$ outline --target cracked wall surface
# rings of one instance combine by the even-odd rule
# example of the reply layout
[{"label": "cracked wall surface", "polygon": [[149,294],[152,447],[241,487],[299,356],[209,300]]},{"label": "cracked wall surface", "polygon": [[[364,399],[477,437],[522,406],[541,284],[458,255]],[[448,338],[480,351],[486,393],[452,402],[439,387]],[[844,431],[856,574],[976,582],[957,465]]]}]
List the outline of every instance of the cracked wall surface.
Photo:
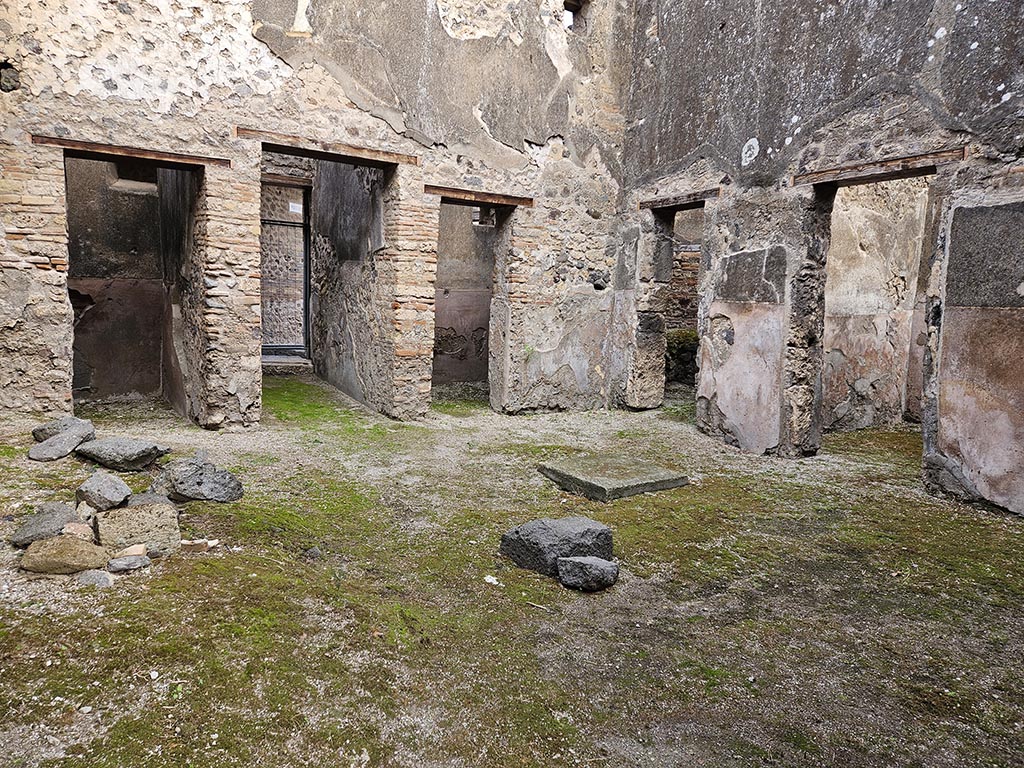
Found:
[{"label": "cracked wall surface", "polygon": [[[826,261],[843,260],[852,231],[879,230],[868,221],[843,221],[854,188],[839,190],[837,227],[829,222],[836,187],[794,184],[797,175],[965,146],[964,160],[921,172],[931,174],[922,225],[921,250],[925,265],[914,280],[909,242],[895,243],[890,261],[906,246],[905,289],[871,320],[865,306],[843,309],[848,338],[862,337],[846,357],[877,371],[890,364],[902,372],[905,358],[881,353],[908,343],[905,380],[886,388],[884,420],[902,415],[923,422],[927,479],[934,488],[1019,509],[1020,492],[995,476],[1022,474],[1019,458],[1000,454],[962,415],[979,412],[976,398],[948,383],[972,369],[991,403],[1003,437],[1009,437],[1024,416],[1000,384],[1006,377],[955,351],[967,332],[962,308],[950,307],[945,293],[946,260],[956,253],[953,210],[1024,199],[1024,97],[1021,62],[1024,51],[1024,16],[1019,3],[924,0],[895,4],[807,0],[790,4],[732,0],[686,3],[637,0],[633,33],[634,56],[628,100],[624,178],[629,202],[719,188],[721,195],[708,201],[698,320],[702,341],[698,418],[700,427],[747,449],[799,456],[817,451],[822,425],[841,423],[839,388],[868,379],[838,359],[834,315],[824,324]],[[723,309],[732,288],[727,275],[737,254],[781,246],[787,253],[780,300],[786,318],[773,339],[768,321],[744,325],[740,315],[765,311],[764,294]],[[847,403],[851,427],[877,420],[855,403]],[[655,271],[655,249],[643,246],[637,272]],[[991,330],[1005,344],[1005,322],[992,307]],[[657,291],[638,281],[639,304],[651,304]],[[645,233],[656,223],[652,214],[632,214],[626,209]],[[864,302],[873,295],[853,273],[846,275]],[[737,350],[746,350],[747,367],[731,375]],[[992,253],[1003,254],[1007,247],[995,242]],[[674,76],[683,61],[686,76]],[[736,383],[746,375],[747,391]]]}]

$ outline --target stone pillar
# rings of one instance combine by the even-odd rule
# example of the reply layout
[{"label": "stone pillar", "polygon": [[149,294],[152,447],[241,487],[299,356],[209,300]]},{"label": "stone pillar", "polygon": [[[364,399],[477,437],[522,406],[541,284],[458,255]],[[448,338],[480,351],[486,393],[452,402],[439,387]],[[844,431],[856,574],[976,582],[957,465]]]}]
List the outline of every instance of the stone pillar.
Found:
[{"label": "stone pillar", "polygon": [[659,407],[664,400],[666,339],[665,300],[672,272],[673,256],[673,237],[675,210],[650,210],[641,213],[639,237],[636,252],[633,283],[634,287],[635,317],[632,344],[628,352],[624,405],[633,409],[646,409]]},{"label": "stone pillar", "polygon": [[951,194],[944,214],[932,268],[926,312],[928,328],[922,413],[924,444],[923,477],[927,489],[967,501],[985,501],[1024,515],[1024,346],[1024,248],[1019,232],[1024,224],[1024,184],[1011,177],[1004,189],[961,189]]},{"label": "stone pillar", "polygon": [[439,211],[439,198],[424,195],[422,169],[417,165],[398,165],[391,174],[384,192],[384,233],[385,249],[379,259],[389,261],[394,281],[389,312],[393,325],[393,362],[389,393],[380,393],[381,410],[387,415],[399,419],[413,419],[426,414],[430,400],[434,336],[434,309]]},{"label": "stone pillar", "polygon": [[186,346],[188,376],[186,383],[192,418],[206,428],[217,428],[231,424],[249,425],[259,421],[261,405],[260,250],[259,235],[260,205],[259,163],[254,161],[232,169],[216,166],[206,167],[196,205],[193,258],[185,268],[187,285],[183,288],[182,310],[189,339]]},{"label": "stone pillar", "polygon": [[836,191],[835,186],[819,186],[806,190],[794,201],[800,225],[800,240],[794,244],[800,258],[788,281],[788,313],[783,362],[781,432],[778,447],[779,455],[790,457],[814,455],[820,447],[823,418],[822,374],[823,370],[826,257],[829,246],[831,214]]},{"label": "stone pillar", "polygon": [[699,326],[701,340],[697,398],[698,428],[746,451],[794,456],[816,452],[820,439],[821,377],[825,255],[832,193],[828,189],[816,195],[813,189],[731,189],[706,210],[707,263],[701,280]]},{"label": "stone pillar", "polygon": [[67,291],[68,244],[63,153],[61,149],[31,145],[0,144],[0,409],[49,414],[69,413],[72,409],[72,362],[73,314]]},{"label": "stone pillar", "polygon": [[513,353],[513,303],[521,304],[525,293],[519,288],[526,280],[522,250],[516,250],[515,244],[524,245],[522,232],[514,234],[518,220],[523,214],[518,208],[507,212],[500,210],[496,212],[497,231],[494,244],[495,262],[495,277],[490,308],[488,347],[488,370],[489,398],[492,409],[498,412],[506,412],[512,408]]}]

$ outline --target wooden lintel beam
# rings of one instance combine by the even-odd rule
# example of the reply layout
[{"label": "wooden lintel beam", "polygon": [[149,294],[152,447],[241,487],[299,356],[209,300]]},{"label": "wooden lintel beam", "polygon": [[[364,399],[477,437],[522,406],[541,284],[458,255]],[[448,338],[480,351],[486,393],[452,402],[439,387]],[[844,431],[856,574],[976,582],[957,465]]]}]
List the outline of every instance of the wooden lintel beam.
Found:
[{"label": "wooden lintel beam", "polygon": [[966,157],[967,147],[958,147],[930,153],[836,167],[795,175],[791,179],[792,186],[832,183],[843,186],[935,173],[938,166],[962,161]]},{"label": "wooden lintel beam", "polygon": [[270,173],[261,173],[261,180],[263,183],[281,186],[308,188],[312,187],[312,179],[304,177],[297,177],[284,174]]},{"label": "wooden lintel beam", "polygon": [[700,207],[704,205],[707,200],[717,198],[720,193],[720,188],[716,187],[699,191],[666,197],[647,200],[638,203],[638,210],[657,209],[682,210],[689,208]]},{"label": "wooden lintel beam", "polygon": [[300,156],[375,166],[383,166],[400,164],[419,165],[419,160],[417,156],[332,142],[310,140],[296,136],[247,128],[239,126],[234,129],[237,137],[255,139],[261,141],[267,150]]},{"label": "wooden lintel beam", "polygon": [[443,201],[456,204],[473,205],[516,206],[532,208],[534,204],[534,199],[530,197],[525,197],[491,193],[473,190],[454,188],[427,184],[423,187],[425,194],[441,196]]},{"label": "wooden lintel beam", "polygon": [[227,159],[173,152],[169,152],[124,146],[39,135],[31,135],[32,144],[58,147],[79,152],[85,154],[130,157],[174,164],[195,166],[208,165],[231,167],[231,161]]}]

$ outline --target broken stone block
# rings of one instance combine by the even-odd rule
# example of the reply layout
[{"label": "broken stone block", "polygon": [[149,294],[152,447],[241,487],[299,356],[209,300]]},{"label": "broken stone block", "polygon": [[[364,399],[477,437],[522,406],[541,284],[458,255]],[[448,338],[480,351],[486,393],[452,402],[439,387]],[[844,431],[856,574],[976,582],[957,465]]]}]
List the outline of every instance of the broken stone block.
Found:
[{"label": "broken stone block", "polygon": [[93,424],[88,420],[81,419],[73,416],[65,416],[60,418],[35,427],[32,431],[32,436],[36,442],[44,442],[61,433],[70,429],[76,429],[82,431],[90,430],[94,432]]},{"label": "broken stone block", "polygon": [[102,570],[87,570],[78,574],[74,580],[79,584],[85,586],[92,586],[102,589],[109,588],[114,585],[114,577],[106,571]]},{"label": "broken stone block", "polygon": [[542,464],[538,467],[539,471],[566,491],[594,500],[605,502],[642,493],[654,492],[683,486],[689,483],[688,477],[676,471],[648,464],[634,458],[599,456],[583,454]]},{"label": "broken stone block", "polygon": [[74,536],[60,536],[37,541],[30,545],[21,559],[20,567],[25,570],[38,573],[61,574],[70,574],[92,569],[102,568],[107,560],[107,553],[103,548]]},{"label": "broken stone block", "polygon": [[87,503],[93,510],[98,511],[109,509],[123,504],[131,495],[131,491],[129,487],[121,478],[102,471],[97,471],[79,488],[76,494],[78,501]]},{"label": "broken stone block", "polygon": [[560,557],[557,562],[559,582],[567,587],[587,592],[592,592],[605,589],[613,585],[617,581],[619,570],[618,565],[612,561],[601,558],[589,556],[581,557]]},{"label": "broken stone block", "polygon": [[107,565],[107,570],[112,573],[127,572],[149,567],[152,563],[149,557],[145,555],[133,555],[131,556],[119,557],[110,560]]},{"label": "broken stone block", "polygon": [[75,521],[67,524],[63,527],[62,533],[65,535],[71,535],[92,542],[94,538],[94,532],[92,526],[87,523]]},{"label": "broken stone block", "polygon": [[75,511],[70,505],[57,502],[48,502],[39,506],[36,513],[24,520],[9,540],[13,546],[21,548],[27,547],[35,541],[51,538],[59,535],[67,524],[75,520]]},{"label": "broken stone block", "polygon": [[117,552],[112,559],[116,559],[128,557],[147,555],[147,548],[145,544],[136,544],[125,548]]},{"label": "broken stone block", "polygon": [[136,506],[156,504],[170,504],[171,500],[165,495],[148,491],[143,493],[133,495],[128,502],[127,506]]},{"label": "broken stone block", "polygon": [[33,446],[28,453],[29,458],[36,461],[51,461],[63,458],[70,455],[81,443],[95,439],[95,431],[91,422],[72,418],[67,427]]},{"label": "broken stone block", "polygon": [[170,448],[165,447],[151,441],[132,438],[114,437],[116,438],[104,438],[84,443],[77,448],[75,453],[109,468],[121,471],[140,471],[162,456],[170,452]]},{"label": "broken stone block", "polygon": [[180,550],[181,540],[177,509],[172,505],[156,504],[110,509],[97,512],[96,519],[97,539],[101,545],[115,551],[137,544],[145,544],[148,554],[154,557],[166,556]]},{"label": "broken stone block", "polygon": [[219,468],[207,461],[204,453],[200,453],[196,457],[174,461],[165,466],[150,490],[157,493],[165,493],[171,500],[182,502],[197,500],[215,501],[225,503],[235,501],[241,498],[243,494],[242,483],[230,472]]},{"label": "broken stone block", "polygon": [[531,521],[509,531],[502,536],[500,553],[510,558],[519,566],[550,576],[558,576],[558,557],[593,556],[608,559],[612,557],[612,531],[607,526],[585,517],[570,517],[559,519],[546,518]]}]

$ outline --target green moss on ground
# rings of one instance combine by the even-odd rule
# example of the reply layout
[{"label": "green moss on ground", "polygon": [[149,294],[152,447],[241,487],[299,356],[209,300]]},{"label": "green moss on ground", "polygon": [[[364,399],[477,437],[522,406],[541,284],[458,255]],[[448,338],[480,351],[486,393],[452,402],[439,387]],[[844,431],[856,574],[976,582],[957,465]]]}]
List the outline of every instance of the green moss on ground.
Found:
[{"label": "green moss on ground", "polygon": [[[540,441],[451,438],[459,462],[436,462],[437,432],[397,427],[341,404],[329,391],[309,382],[275,378],[265,394],[269,428],[301,445],[314,438],[341,450],[404,456],[421,479],[375,487],[327,460],[314,469],[270,452],[239,454],[247,476],[246,496],[233,504],[191,503],[182,521],[187,533],[219,538],[226,546],[213,554],[176,556],[106,592],[65,602],[60,613],[30,605],[0,604],[0,712],[7,727],[59,730],[80,719],[79,707],[92,706],[100,721],[53,766],[344,765],[462,764],[484,766],[665,762],[684,748],[726,765],[738,755],[753,765],[913,764],[920,744],[944,743],[965,764],[1010,764],[1024,705],[1019,644],[1024,586],[1024,546],[1020,521],[925,496],[918,480],[920,437],[910,430],[875,430],[827,437],[822,457],[800,461],[725,459],[697,485],[600,504],[566,494],[535,476],[536,461],[571,453],[573,447]],[[613,526],[623,577],[618,587],[599,596],[573,593],[496,555],[500,533],[532,517],[585,514]],[[17,457],[0,468],[5,497],[66,482],[85,467],[34,465]],[[683,438],[649,437],[628,425],[597,440],[600,450],[655,457],[672,466]]]},{"label": "green moss on ground", "polygon": [[311,445],[329,443],[353,451],[374,446],[394,446],[401,442],[403,434],[422,432],[422,428],[414,425],[387,422],[360,409],[343,404],[341,396],[324,384],[296,376],[264,377],[263,390],[263,410],[266,422],[288,428],[296,428],[306,432]]}]

